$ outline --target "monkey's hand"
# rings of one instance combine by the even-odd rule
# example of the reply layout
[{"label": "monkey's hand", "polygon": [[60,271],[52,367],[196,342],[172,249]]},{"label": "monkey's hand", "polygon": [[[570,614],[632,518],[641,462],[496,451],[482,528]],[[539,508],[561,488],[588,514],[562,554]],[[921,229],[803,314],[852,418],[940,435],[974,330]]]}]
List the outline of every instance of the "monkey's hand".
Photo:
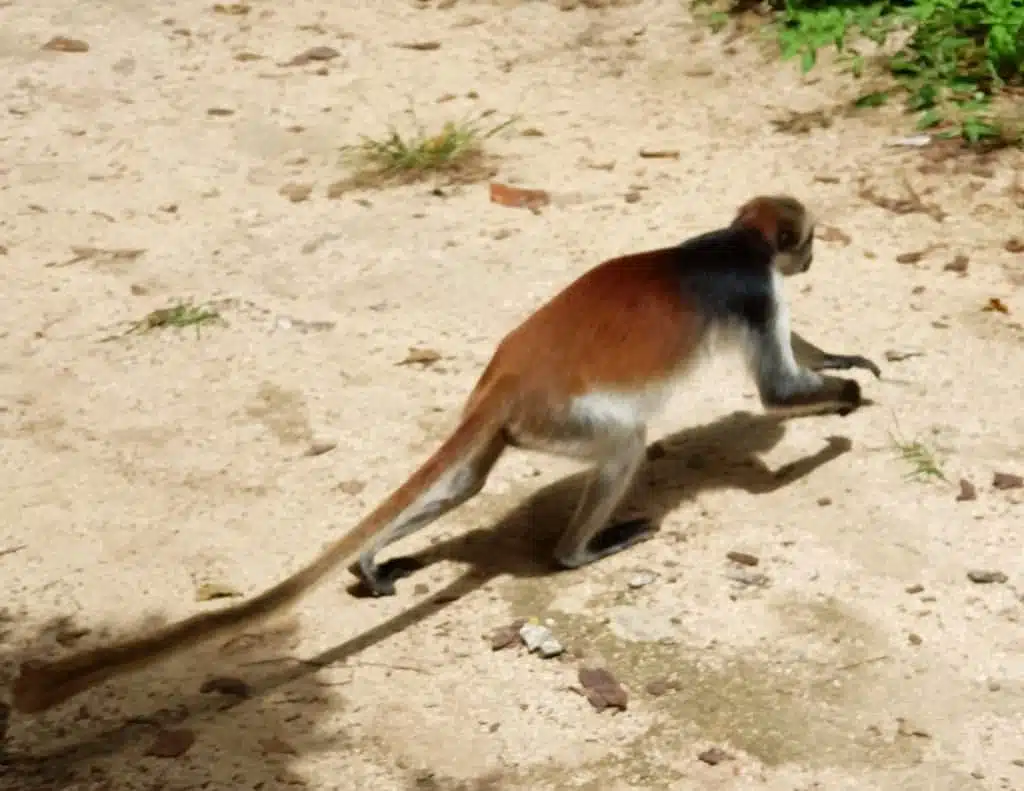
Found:
[{"label": "monkey's hand", "polygon": [[842,379],[829,377],[832,381],[834,386],[838,388],[838,400],[841,405],[835,412],[840,416],[845,417],[859,407],[862,401],[860,383],[852,379]]},{"label": "monkey's hand", "polygon": [[816,367],[820,370],[848,370],[857,368],[867,370],[873,373],[876,378],[880,378],[880,369],[874,362],[867,358],[859,355],[825,354]]}]

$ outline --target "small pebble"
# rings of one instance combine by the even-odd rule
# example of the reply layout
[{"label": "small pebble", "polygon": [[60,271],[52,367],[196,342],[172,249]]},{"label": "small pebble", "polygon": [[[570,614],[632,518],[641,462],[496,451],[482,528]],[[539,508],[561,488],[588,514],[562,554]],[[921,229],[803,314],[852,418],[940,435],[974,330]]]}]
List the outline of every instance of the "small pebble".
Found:
[{"label": "small pebble", "polygon": [[989,691],[996,692],[1001,690],[1001,683],[994,679],[990,679],[987,683],[987,687]]},{"label": "small pebble", "polygon": [[556,657],[564,652],[564,647],[555,637],[550,637],[543,641],[538,648],[537,653],[544,659]]},{"label": "small pebble", "polygon": [[534,623],[526,623],[519,629],[519,636],[529,652],[537,651],[545,642],[553,638],[551,631],[546,627],[542,625]]},{"label": "small pebble", "polygon": [[918,583],[916,583],[909,586],[904,591],[909,594],[917,594],[923,592],[924,586]]},{"label": "small pebble", "polygon": [[908,642],[912,645],[922,645],[923,639],[919,634],[915,633],[910,633],[908,636]]},{"label": "small pebble", "polygon": [[828,497],[822,497],[817,500],[817,504],[822,507],[826,507],[832,504],[832,499]]},{"label": "small pebble", "polygon": [[657,575],[653,572],[646,570],[635,574],[628,582],[628,586],[631,588],[636,589],[644,587],[655,581]]},{"label": "small pebble", "polygon": [[711,766],[715,766],[725,761],[731,760],[732,756],[728,753],[720,748],[716,747],[712,747],[702,752],[698,756],[699,760]]}]

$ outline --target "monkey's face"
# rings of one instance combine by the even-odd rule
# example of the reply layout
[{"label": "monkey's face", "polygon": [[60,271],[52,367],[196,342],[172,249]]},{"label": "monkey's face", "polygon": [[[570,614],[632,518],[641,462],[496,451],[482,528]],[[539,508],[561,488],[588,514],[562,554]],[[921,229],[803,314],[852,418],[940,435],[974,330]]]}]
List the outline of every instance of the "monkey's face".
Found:
[{"label": "monkey's face", "polygon": [[788,228],[784,227],[779,230],[777,241],[777,252],[774,258],[774,265],[781,274],[788,276],[805,272],[809,269],[813,261],[813,249],[814,227],[812,223],[803,223],[803,228],[796,224]]}]

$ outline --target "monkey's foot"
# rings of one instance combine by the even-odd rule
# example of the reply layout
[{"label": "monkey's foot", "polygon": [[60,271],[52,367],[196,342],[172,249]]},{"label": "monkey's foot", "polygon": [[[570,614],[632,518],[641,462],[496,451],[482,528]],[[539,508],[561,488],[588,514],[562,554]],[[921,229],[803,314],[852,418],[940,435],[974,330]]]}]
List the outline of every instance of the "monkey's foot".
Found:
[{"label": "monkey's foot", "polygon": [[575,569],[594,562],[610,555],[618,553],[652,538],[659,530],[648,518],[635,518],[612,524],[593,537],[588,545],[574,557],[556,559],[558,563],[563,569]]},{"label": "monkey's foot", "polygon": [[360,586],[352,593],[358,597],[377,597],[392,596],[396,594],[395,581],[407,576],[424,567],[422,562],[411,557],[397,557],[378,565],[369,563],[358,562],[350,569],[360,580]]},{"label": "monkey's foot", "polygon": [[854,355],[826,354],[819,365],[820,369],[842,370],[846,370],[858,368],[870,371],[876,378],[880,378],[880,369],[874,362],[864,356]]}]

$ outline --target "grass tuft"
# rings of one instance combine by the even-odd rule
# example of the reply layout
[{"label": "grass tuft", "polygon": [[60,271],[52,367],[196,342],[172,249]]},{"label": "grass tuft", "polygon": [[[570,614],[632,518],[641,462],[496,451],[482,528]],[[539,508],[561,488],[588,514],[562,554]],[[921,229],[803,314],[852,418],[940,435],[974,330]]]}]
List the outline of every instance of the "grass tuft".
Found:
[{"label": "grass tuft", "polygon": [[910,471],[904,476],[911,479],[922,480],[937,479],[949,483],[936,453],[919,440],[907,441],[890,434],[890,439],[894,448],[901,459],[911,467]]},{"label": "grass tuft", "polygon": [[445,176],[452,182],[467,183],[487,178],[492,174],[491,159],[485,153],[484,142],[509,126],[515,119],[487,128],[481,121],[490,113],[483,113],[475,119],[447,122],[437,131],[428,134],[419,124],[412,135],[404,135],[392,126],[387,136],[379,139],[362,136],[360,144],[343,147],[343,159],[354,171],[348,182],[350,187],[380,187],[397,184],[407,184],[438,176]]},{"label": "grass tuft", "polygon": [[195,327],[198,339],[201,327],[205,324],[222,321],[222,316],[217,310],[209,306],[196,305],[186,301],[181,301],[168,307],[154,310],[135,322],[130,322],[130,326],[123,332],[103,338],[104,342],[136,333],[146,333],[158,329]]}]

